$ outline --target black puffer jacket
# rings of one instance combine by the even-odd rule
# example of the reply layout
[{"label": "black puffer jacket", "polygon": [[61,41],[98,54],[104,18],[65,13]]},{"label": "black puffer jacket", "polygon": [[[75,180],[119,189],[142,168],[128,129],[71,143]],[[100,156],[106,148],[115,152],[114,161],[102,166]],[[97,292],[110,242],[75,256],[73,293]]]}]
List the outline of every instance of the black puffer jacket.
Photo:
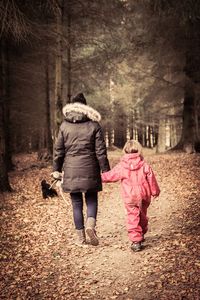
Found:
[{"label": "black puffer jacket", "polygon": [[98,191],[102,190],[100,171],[104,172],[110,169],[109,163],[107,157],[106,147],[101,127],[98,122],[100,121],[101,117],[97,111],[86,105],[78,103],[68,104],[63,108],[63,112],[65,119],[61,125],[60,128],[57,141],[55,147],[53,167],[53,170],[61,172],[63,169],[64,173],[62,188],[66,192],[85,192],[89,190]]}]

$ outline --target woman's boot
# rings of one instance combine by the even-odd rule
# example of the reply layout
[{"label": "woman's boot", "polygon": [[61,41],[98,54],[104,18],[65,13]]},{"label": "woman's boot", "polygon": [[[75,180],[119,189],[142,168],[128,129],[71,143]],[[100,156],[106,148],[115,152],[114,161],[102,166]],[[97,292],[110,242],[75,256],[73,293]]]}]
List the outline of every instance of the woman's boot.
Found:
[{"label": "woman's boot", "polygon": [[91,245],[96,246],[99,244],[98,238],[96,234],[95,228],[96,224],[96,219],[92,217],[88,217],[86,224],[86,232],[90,240]]},{"label": "woman's boot", "polygon": [[81,230],[76,230],[77,234],[77,239],[76,244],[80,246],[82,246],[86,245],[86,242],[85,229],[79,229]]}]

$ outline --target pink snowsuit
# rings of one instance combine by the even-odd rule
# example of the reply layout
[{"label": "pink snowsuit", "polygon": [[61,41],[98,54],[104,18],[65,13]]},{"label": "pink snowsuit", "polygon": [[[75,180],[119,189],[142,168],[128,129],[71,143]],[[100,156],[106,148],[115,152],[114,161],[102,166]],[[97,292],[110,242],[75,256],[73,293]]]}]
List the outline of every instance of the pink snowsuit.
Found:
[{"label": "pink snowsuit", "polygon": [[121,192],[124,202],[127,213],[127,228],[129,239],[133,242],[139,242],[143,240],[143,235],[147,232],[148,228],[147,208],[150,204],[151,200],[151,196],[159,196],[160,190],[154,174],[150,166],[144,161],[142,156],[137,153],[133,153],[131,154],[126,154],[122,157],[120,162],[111,170],[107,172],[101,174],[103,182],[112,182],[121,181]]}]

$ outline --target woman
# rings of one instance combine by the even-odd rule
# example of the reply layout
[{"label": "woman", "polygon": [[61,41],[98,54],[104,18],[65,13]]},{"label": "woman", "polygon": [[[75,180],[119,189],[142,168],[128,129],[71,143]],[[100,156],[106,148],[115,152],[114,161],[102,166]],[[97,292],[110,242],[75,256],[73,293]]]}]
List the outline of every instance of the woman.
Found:
[{"label": "woman", "polygon": [[90,243],[97,246],[99,242],[95,230],[98,205],[98,192],[102,190],[102,185],[100,171],[105,172],[110,170],[105,143],[101,127],[98,122],[101,120],[101,115],[95,110],[87,105],[86,100],[83,94],[80,93],[72,99],[72,103],[64,106],[63,111],[65,119],[61,125],[55,147],[55,152],[53,166],[53,171],[64,172],[62,186],[64,192],[69,192],[72,200],[73,212],[74,221],[78,236],[78,243],[82,245],[86,243],[83,209],[83,192],[85,195],[87,209],[86,232],[90,239]]}]

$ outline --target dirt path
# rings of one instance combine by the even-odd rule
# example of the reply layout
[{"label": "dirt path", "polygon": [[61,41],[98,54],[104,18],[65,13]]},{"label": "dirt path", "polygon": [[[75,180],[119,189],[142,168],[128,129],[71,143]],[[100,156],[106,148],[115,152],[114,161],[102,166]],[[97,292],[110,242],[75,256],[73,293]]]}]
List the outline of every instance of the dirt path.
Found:
[{"label": "dirt path", "polygon": [[[96,247],[78,247],[74,245],[74,233],[71,210],[62,199],[55,198],[47,201],[42,200],[38,186],[41,178],[48,177],[51,168],[39,170],[35,168],[24,172],[19,170],[14,172],[12,176],[12,184],[16,190],[14,194],[4,194],[1,204],[1,223],[2,229],[1,242],[1,284],[0,299],[120,299],[146,300],[163,299],[182,299],[195,300],[200,299],[199,288],[199,271],[200,263],[198,259],[200,252],[198,243],[199,225],[200,155],[172,154],[163,155],[148,155],[146,159],[148,160],[157,174],[158,180],[162,191],[159,199],[152,204],[149,210],[149,231],[146,237],[144,250],[138,253],[133,253],[130,249],[130,243],[127,237],[123,204],[120,197],[118,184],[105,185],[104,192],[100,193],[98,224],[97,232],[100,238],[100,245]],[[117,161],[117,154],[113,160]]]}]

